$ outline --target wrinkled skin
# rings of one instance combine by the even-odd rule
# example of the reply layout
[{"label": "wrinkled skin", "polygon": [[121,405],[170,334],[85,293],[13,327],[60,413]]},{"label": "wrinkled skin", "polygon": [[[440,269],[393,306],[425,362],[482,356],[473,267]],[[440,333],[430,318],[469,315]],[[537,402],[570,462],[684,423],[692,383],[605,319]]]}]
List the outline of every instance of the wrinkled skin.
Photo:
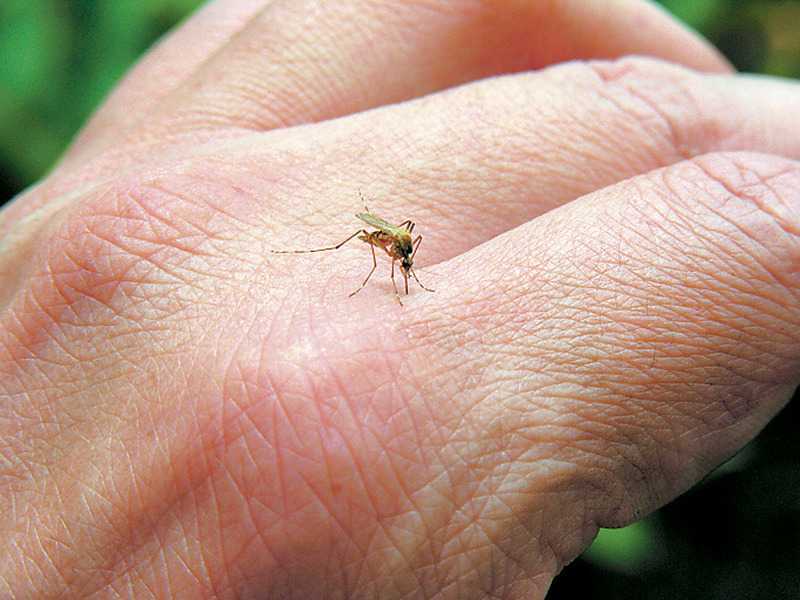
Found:
[{"label": "wrinkled skin", "polygon": [[[629,524],[680,493],[752,438],[790,396],[797,383],[800,348],[800,129],[796,83],[734,75],[713,50],[656,9],[639,1],[479,2],[325,2],[220,0],[206,7],[152,51],[111,96],[51,175],[5,208],[0,223],[0,596],[24,598],[541,598],[559,570],[589,544],[598,527]],[[329,245],[355,231],[361,189],[373,212],[396,223],[411,217],[425,238],[414,267],[432,295],[413,285],[401,308],[394,299],[384,256],[368,288],[348,299],[372,264],[368,247],[355,241],[334,254],[274,255],[269,250]]]}]

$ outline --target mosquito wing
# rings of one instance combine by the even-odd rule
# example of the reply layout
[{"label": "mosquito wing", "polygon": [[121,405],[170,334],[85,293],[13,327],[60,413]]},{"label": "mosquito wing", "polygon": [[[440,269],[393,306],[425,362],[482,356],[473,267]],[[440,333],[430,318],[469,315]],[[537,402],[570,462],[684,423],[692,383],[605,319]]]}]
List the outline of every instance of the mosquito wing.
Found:
[{"label": "mosquito wing", "polygon": [[355,216],[362,221],[386,234],[394,237],[401,236],[405,233],[407,234],[406,230],[398,227],[370,213],[357,213]]}]

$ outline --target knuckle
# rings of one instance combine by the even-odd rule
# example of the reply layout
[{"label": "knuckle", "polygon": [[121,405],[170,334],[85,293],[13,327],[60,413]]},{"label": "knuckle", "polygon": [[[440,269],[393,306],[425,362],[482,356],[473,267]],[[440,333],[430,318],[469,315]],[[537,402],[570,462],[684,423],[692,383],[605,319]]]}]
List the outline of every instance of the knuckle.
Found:
[{"label": "knuckle", "polygon": [[[721,186],[727,193],[749,202],[752,206],[771,215],[785,227],[790,225],[786,218],[796,216],[797,203],[800,199],[798,191],[800,184],[800,162],[778,156],[757,153],[739,152],[718,152],[699,157],[693,161],[711,181]],[[786,210],[776,210],[782,207]]]},{"label": "knuckle", "polygon": [[587,64],[593,75],[598,78],[598,92],[603,99],[613,103],[626,119],[632,119],[643,132],[672,150],[667,159],[692,157],[722,145],[724,140],[736,133],[729,130],[728,122],[722,116],[726,114],[724,97],[711,86],[701,84],[701,76],[688,69],[652,58],[633,56],[610,61],[593,61]]},{"label": "knuckle", "polygon": [[46,253],[40,272],[40,298],[69,306],[72,310],[94,315],[102,314],[128,318],[159,317],[177,312],[183,304],[179,291],[195,285],[198,262],[205,258],[208,239],[201,224],[211,218],[197,205],[193,205],[179,194],[172,193],[151,183],[134,182],[114,186],[87,198],[68,212],[58,226],[53,237],[46,245]]},{"label": "knuckle", "polygon": [[[677,236],[689,242],[680,252],[689,286],[684,285],[684,304],[704,312],[706,333],[717,349],[724,348],[731,358],[723,370],[720,364],[708,382],[723,384],[724,389],[735,383],[739,388],[723,400],[721,410],[733,422],[759,404],[753,400],[764,386],[773,386],[793,379],[796,366],[795,356],[800,322],[796,311],[800,306],[800,162],[776,156],[748,153],[713,153],[661,171],[661,189],[667,189],[669,210],[684,231]],[[742,384],[756,385],[754,392]]]},{"label": "knuckle", "polygon": [[800,163],[777,156],[751,153],[714,153],[697,158],[687,164],[686,176],[688,197],[697,201],[704,208],[709,227],[723,227],[724,239],[743,242],[749,250],[748,256],[758,261],[761,267],[769,270],[772,277],[797,273],[800,267],[800,171]]},{"label": "knuckle", "polygon": [[[637,242],[637,249],[645,252],[654,265],[664,265],[664,257],[670,257],[671,267],[663,276],[680,290],[684,308],[707,311],[719,318],[721,327],[757,328],[738,331],[747,339],[752,339],[754,330],[761,331],[773,342],[795,343],[789,325],[800,325],[796,315],[800,300],[800,163],[777,156],[749,153],[722,152],[705,155],[662,169],[636,181],[636,199],[627,207],[632,209],[636,229],[649,232],[647,237]],[[617,218],[631,218],[629,211]]]},{"label": "knuckle", "polygon": [[119,355],[123,349],[153,355],[161,351],[189,349],[191,327],[200,322],[207,325],[219,322],[222,305],[211,308],[213,291],[223,284],[232,286],[235,272],[247,266],[241,247],[226,243],[247,226],[241,217],[242,207],[251,197],[246,191],[236,195],[230,191],[231,182],[210,181],[194,166],[187,172],[164,174],[158,180],[129,177],[85,193],[43,218],[27,265],[7,306],[9,316],[0,323],[12,333],[12,347],[38,352],[70,353],[85,363],[89,357]]},{"label": "knuckle", "polygon": [[689,184],[687,199],[696,199],[703,209],[702,219],[706,236],[715,242],[721,256],[721,264],[739,286],[744,283],[760,301],[759,313],[767,311],[784,324],[797,321],[792,316],[800,300],[800,183],[800,163],[777,156],[746,153],[716,153],[696,158],[688,166]]}]

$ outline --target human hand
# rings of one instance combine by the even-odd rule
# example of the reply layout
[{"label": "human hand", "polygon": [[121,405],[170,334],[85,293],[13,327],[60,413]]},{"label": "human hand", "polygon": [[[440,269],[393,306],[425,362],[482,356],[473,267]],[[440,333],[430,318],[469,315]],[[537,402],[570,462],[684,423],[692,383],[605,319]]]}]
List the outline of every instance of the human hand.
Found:
[{"label": "human hand", "polygon": [[[698,72],[650,59],[565,63],[572,58],[608,58],[643,52],[705,71],[726,71],[714,52],[647,5],[636,2],[507,3],[502,12],[492,3],[315,3],[221,0],[209,6],[151,54],[110,99],[52,175],[5,210],[0,221],[0,436],[1,594],[13,597],[542,597],[558,570],[587,546],[598,527],[629,523],[677,495],[747,441],[784,403],[796,385],[800,185],[797,87],[787,82]],[[348,300],[372,264],[368,249],[354,244],[329,255],[279,256],[269,250],[323,246],[352,232],[360,188],[371,197],[371,210],[396,222],[412,217],[426,239],[414,266],[435,295],[414,288],[402,308],[394,301],[385,260],[368,288]],[[548,70],[490,79],[484,77],[548,65]]]}]

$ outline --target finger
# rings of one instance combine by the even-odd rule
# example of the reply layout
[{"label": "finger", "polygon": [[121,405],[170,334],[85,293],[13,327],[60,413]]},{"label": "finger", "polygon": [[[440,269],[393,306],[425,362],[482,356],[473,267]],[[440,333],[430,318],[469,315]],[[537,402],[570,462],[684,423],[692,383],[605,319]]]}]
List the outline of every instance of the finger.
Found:
[{"label": "finger", "polygon": [[[335,238],[361,206],[356,191],[365,190],[373,212],[396,222],[413,217],[426,240],[420,265],[451,257],[493,236],[586,193],[640,173],[699,154],[722,150],[753,150],[795,157],[800,155],[798,123],[792,112],[800,93],[796,83],[774,79],[700,75],[692,71],[650,59],[630,58],[619,61],[561,65],[540,72],[482,81],[415,101],[315,126],[313,149],[308,149],[309,130],[287,130],[235,143],[233,147],[215,146],[214,170],[221,168],[217,157],[226,152],[226,180],[259,177],[268,170],[284,181],[304,181],[303,187],[275,188],[262,200],[273,224],[280,223],[294,246],[300,241],[291,230],[301,218],[310,233],[306,243]],[[53,197],[85,183],[80,179],[55,180],[46,194],[6,208],[0,233]],[[347,170],[364,175],[341,182],[325,165],[335,163],[337,174]],[[325,198],[324,206],[312,207],[308,190]],[[365,150],[369,157],[369,170],[364,169]],[[198,151],[186,148],[185,159]],[[99,175],[113,177],[108,169]]]},{"label": "finger", "polygon": [[[343,153],[353,157],[345,169],[356,173],[363,169],[363,148],[369,149],[370,167],[361,181],[337,182],[337,189],[319,193],[326,198],[324,206],[314,206],[297,190],[276,197],[281,206],[269,209],[289,227],[302,220],[310,236],[334,237],[348,216],[358,209],[356,187],[367,191],[371,211],[391,221],[415,220],[426,245],[417,258],[421,266],[452,257],[498,234],[594,190],[681,160],[714,151],[749,150],[800,158],[800,123],[793,117],[800,98],[800,85],[775,79],[703,75],[662,62],[639,58],[607,63],[562,65],[542,72],[480,82],[405,105],[360,115],[343,122],[317,125],[315,155],[327,157]],[[326,182],[331,178],[330,171],[316,167]],[[262,166],[276,161],[266,157],[259,161]]]},{"label": "finger", "polygon": [[152,111],[162,99],[179,86],[210,56],[229,41],[232,36],[246,25],[255,14],[272,0],[216,0],[206,5],[146,54],[117,87],[81,132],[64,157],[66,163],[101,149],[103,142],[112,143],[115,135],[118,140],[122,129],[132,128]]},{"label": "finger", "polygon": [[611,57],[633,53],[650,54],[700,69],[721,71],[727,65],[711,47],[652,5],[635,0],[610,3],[599,1],[526,2],[515,0],[500,2],[371,2],[363,0],[330,3],[276,1],[254,18],[246,29],[174,92],[162,107],[156,126],[159,131],[175,132],[234,127],[261,130],[331,118],[422,95],[443,88],[495,74],[525,70],[575,58]]},{"label": "finger", "polygon": [[[406,368],[433,393],[460,398],[461,440],[483,431],[484,440],[492,435],[499,472],[506,473],[495,495],[514,514],[527,514],[549,530],[557,562],[563,565],[587,544],[594,526],[619,526],[635,520],[682,492],[753,437],[790,397],[798,382],[800,341],[800,163],[768,155],[725,153],[704,156],[644,175],[587,196],[493,240],[435,268],[437,292],[402,314],[407,346],[419,350],[418,359]],[[527,512],[550,491],[562,498],[563,519]],[[512,552],[521,539],[504,538],[500,543]],[[573,504],[564,489],[585,500]]]},{"label": "finger", "polygon": [[[374,3],[352,0],[340,3],[272,2],[252,17],[247,27],[200,68],[196,65],[207,46],[176,68],[177,74],[163,85],[167,95],[141,83],[145,80],[161,83],[155,67],[174,63],[166,58],[170,48],[180,50],[207,31],[213,31],[214,16],[227,13],[223,4],[206,19],[198,16],[200,33],[178,31],[174,47],[165,48],[124,86],[119,98],[110,102],[66,161],[39,192],[25,200],[40,203],[96,178],[117,177],[123,170],[163,166],[165,145],[171,141],[170,156],[188,156],[204,142],[238,134],[224,128],[245,127],[264,129],[325,119],[420,95],[479,77],[528,69],[566,59],[648,53],[704,70],[726,70],[726,63],[711,47],[649,4],[636,0],[623,0],[613,3],[564,0],[554,3],[508,1],[500,8],[494,2]],[[207,37],[218,40],[253,13],[253,3],[243,3],[224,32]]]}]

